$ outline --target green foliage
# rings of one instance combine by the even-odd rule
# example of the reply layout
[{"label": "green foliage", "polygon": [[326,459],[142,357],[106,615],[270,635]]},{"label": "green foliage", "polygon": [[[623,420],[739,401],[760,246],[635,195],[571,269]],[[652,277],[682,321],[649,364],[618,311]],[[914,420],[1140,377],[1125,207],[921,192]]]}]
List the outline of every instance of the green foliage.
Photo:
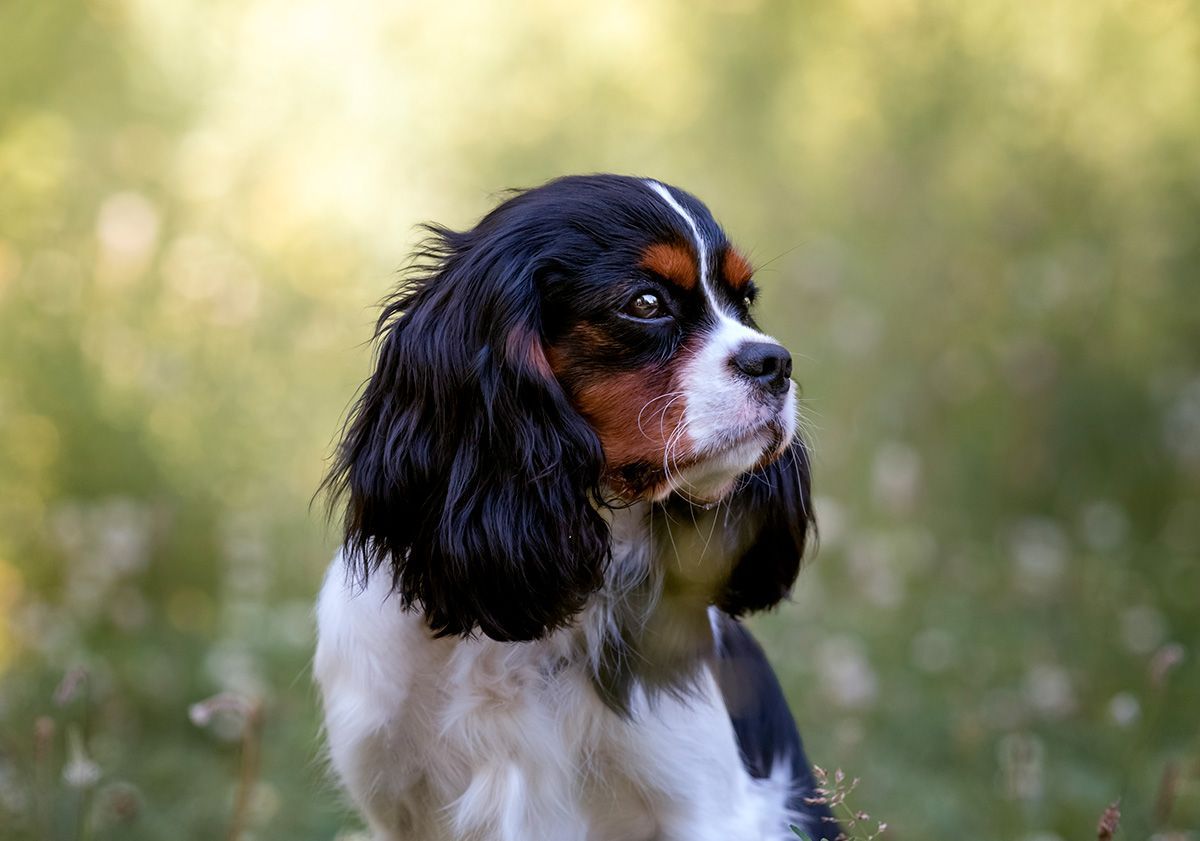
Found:
[{"label": "green foliage", "polygon": [[[218,717],[204,730],[188,722],[188,705],[223,691],[262,699],[262,765],[248,820],[255,837],[330,838],[352,823],[323,772],[310,672],[311,600],[336,537],[311,500],[340,417],[369,363],[370,306],[384,294],[422,219],[465,226],[492,204],[494,191],[574,171],[649,173],[699,193],[760,265],[761,323],[794,350],[815,446],[822,545],[789,606],[756,624],[781,671],[814,759],[861,775],[857,799],[907,838],[1079,838],[1118,795],[1128,837],[1200,825],[1196,716],[1200,630],[1200,179],[1200,10],[1187,2],[874,0],[842,4],[755,0],[734,3],[430,4],[18,0],[0,6],[0,823],[9,837],[210,838],[227,831],[239,778],[240,725]],[[66,671],[86,666],[86,691],[54,693]]]}]

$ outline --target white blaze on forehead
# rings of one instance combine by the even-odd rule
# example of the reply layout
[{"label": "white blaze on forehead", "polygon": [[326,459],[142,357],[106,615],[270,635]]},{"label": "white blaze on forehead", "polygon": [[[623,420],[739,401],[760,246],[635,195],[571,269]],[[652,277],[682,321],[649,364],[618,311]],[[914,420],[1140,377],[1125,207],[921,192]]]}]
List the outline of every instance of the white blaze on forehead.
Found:
[{"label": "white blaze on forehead", "polygon": [[703,293],[710,303],[718,318],[720,330],[727,334],[723,339],[730,344],[739,338],[754,341],[765,341],[776,342],[773,338],[749,327],[727,310],[717,295],[713,285],[714,280],[710,275],[708,267],[708,248],[695,219],[676,199],[665,185],[653,180],[646,180],[646,184],[663,199],[666,204],[684,220],[692,235],[698,253],[700,282]]},{"label": "white blaze on forehead", "polygon": [[696,221],[671,194],[666,186],[657,181],[647,180],[647,184],[653,190],[684,220],[691,232],[696,245],[699,259],[699,273],[702,284],[706,284],[708,280],[707,265],[707,248]]},{"label": "white blaze on forehead", "polygon": [[708,261],[707,245],[702,236],[695,220],[672,195],[667,187],[659,182],[647,179],[646,184],[663,199],[685,222],[691,232],[696,246],[699,263],[699,273],[701,285],[707,296],[716,304],[709,286]]}]

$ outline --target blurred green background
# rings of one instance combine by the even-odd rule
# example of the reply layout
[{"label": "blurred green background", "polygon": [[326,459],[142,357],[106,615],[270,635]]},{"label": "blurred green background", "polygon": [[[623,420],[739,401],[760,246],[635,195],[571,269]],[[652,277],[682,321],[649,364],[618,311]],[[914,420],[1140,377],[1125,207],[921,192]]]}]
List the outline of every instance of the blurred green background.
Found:
[{"label": "blurred green background", "polygon": [[783,676],[815,761],[864,778],[853,804],[890,823],[890,839],[1062,839],[1091,837],[1104,804],[1121,796],[1125,838],[1198,838],[1200,804],[1200,6],[1193,0],[917,0],[431,4],[366,0],[10,0],[0,3],[0,838],[222,838],[237,790],[241,720],[222,714],[207,728],[189,722],[188,705],[223,691],[263,700],[262,778],[248,806],[248,838],[332,839],[357,827],[323,769],[310,667],[311,601],[336,537],[311,501],[340,418],[369,364],[368,327],[423,219],[466,227],[494,203],[496,191],[575,171],[649,174],[697,192],[761,266],[761,323],[791,346],[813,423],[822,543],[791,604],[756,624]]}]

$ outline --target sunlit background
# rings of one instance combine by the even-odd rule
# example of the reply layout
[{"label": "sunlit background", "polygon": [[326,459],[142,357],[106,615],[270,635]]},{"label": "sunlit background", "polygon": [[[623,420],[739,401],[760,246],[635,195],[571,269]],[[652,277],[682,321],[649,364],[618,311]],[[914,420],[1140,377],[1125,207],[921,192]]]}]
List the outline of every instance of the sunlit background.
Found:
[{"label": "sunlit background", "polygon": [[[885,839],[1089,839],[1106,804],[1121,797],[1124,838],[1200,838],[1200,7],[1190,0],[945,0],[425,3],[378,0],[10,0],[0,4],[0,838],[222,838],[237,817],[244,838],[335,839],[359,827],[323,771],[309,661],[313,638],[310,604],[336,537],[311,501],[345,405],[368,370],[372,306],[389,289],[422,220],[468,227],[501,190],[572,172],[613,171],[659,177],[699,194],[760,266],[761,323],[792,347],[814,429],[822,544],[789,605],[756,624],[782,674],[814,760],[863,779],[851,802],[889,824]],[[261,769],[243,761],[242,745],[260,748]]]}]

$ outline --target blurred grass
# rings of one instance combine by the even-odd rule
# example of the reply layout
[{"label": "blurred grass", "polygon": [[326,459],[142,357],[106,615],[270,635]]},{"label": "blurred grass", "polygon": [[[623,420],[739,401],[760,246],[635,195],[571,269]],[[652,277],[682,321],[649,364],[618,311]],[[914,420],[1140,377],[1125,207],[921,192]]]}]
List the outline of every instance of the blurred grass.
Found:
[{"label": "blurred grass", "polygon": [[[422,219],[468,226],[505,186],[534,184],[563,172],[610,170],[654,175],[697,192],[762,266],[762,322],[795,351],[814,429],[823,542],[791,605],[758,624],[785,679],[815,760],[864,777],[856,799],[900,838],[1050,839],[1086,836],[1105,804],[1120,795],[1128,837],[1200,828],[1200,669],[1200,7],[1186,0],[772,2],[504,5],[121,0],[9,0],[0,9],[0,836],[41,838],[38,797],[50,786],[54,837],[72,837],[83,797],[90,838],[216,837],[227,829],[238,769],[236,726],[193,727],[187,705],[222,690],[266,700],[262,781],[251,811],[254,837],[331,838],[353,824],[323,775],[309,670],[310,602],[335,538],[308,505],[341,413],[368,364],[367,325]],[[75,790],[60,778],[74,726],[101,773],[95,786]],[[1184,662],[1157,686],[1149,677],[1152,657],[1174,643]],[[1170,816],[1155,817],[1160,777],[1168,764],[1180,772]],[[51,700],[64,671],[86,665],[87,692]],[[38,787],[34,730],[38,715],[55,722]]]}]

